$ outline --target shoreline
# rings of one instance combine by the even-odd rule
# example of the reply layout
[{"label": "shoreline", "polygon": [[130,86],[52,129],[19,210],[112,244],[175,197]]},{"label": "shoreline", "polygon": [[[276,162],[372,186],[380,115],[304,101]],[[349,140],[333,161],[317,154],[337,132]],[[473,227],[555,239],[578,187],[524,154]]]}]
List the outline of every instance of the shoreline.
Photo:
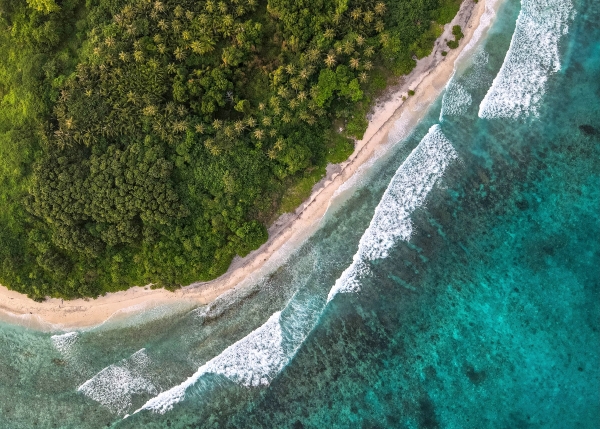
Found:
[{"label": "shoreline", "polygon": [[[225,293],[243,288],[246,283],[259,280],[270,267],[276,266],[315,231],[334,198],[341,192],[348,180],[359,175],[390,141],[396,142],[406,135],[422,117],[430,105],[441,93],[455,72],[455,63],[462,55],[464,49],[470,49],[477,29],[484,24],[481,19],[487,9],[485,0],[476,3],[472,0],[464,0],[456,17],[444,27],[444,32],[435,43],[432,54],[420,60],[410,74],[401,78],[399,83],[388,88],[382,97],[376,101],[368,116],[369,124],[362,140],[356,142],[354,153],[343,163],[328,167],[326,177],[314,186],[310,197],[299,206],[294,213],[284,214],[269,227],[269,238],[267,242],[244,258],[236,257],[225,274],[210,282],[194,283],[173,292],[147,287],[134,287],[127,290],[108,294],[95,299],[79,299],[68,301],[52,298],[40,303],[30,300],[27,296],[0,286],[0,321],[21,325],[34,329],[56,331],[89,328],[103,323],[120,315],[133,314],[163,305],[186,304],[190,306],[209,304]],[[445,39],[454,39],[451,33],[453,25],[461,25],[464,36],[458,49],[450,50],[445,43]],[[415,96],[407,97],[409,89],[416,92]],[[404,115],[408,116],[401,124],[398,120]],[[448,52],[447,56],[440,55],[444,49]]]}]

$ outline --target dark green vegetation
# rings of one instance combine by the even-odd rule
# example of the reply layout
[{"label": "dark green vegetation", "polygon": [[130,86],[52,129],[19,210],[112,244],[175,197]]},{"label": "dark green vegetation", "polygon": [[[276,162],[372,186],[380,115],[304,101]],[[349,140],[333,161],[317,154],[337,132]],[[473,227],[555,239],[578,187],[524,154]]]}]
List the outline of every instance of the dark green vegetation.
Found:
[{"label": "dark green vegetation", "polygon": [[459,44],[459,42],[464,36],[464,35],[460,26],[459,25],[455,25],[452,29],[452,33],[456,39],[448,41],[447,40],[447,44],[450,49],[454,49],[458,48]]},{"label": "dark green vegetation", "polygon": [[458,0],[218,0],[0,0],[0,283],[35,298],[93,296],[149,282],[171,288],[198,280],[209,280],[225,272],[235,254],[243,256],[267,240],[266,227],[277,214],[298,204],[323,174],[326,162],[340,162],[352,152],[350,138],[363,136],[370,102],[393,76],[405,74],[415,66],[414,56],[428,55],[442,23],[448,22],[458,10]]}]

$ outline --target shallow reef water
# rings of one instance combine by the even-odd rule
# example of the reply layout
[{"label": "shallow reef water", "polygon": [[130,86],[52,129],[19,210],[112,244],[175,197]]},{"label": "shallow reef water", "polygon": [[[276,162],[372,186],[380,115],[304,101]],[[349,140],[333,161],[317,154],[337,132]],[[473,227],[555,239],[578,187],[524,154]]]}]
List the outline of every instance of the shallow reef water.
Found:
[{"label": "shallow reef water", "polygon": [[[325,216],[316,232],[278,268],[256,284],[240,290],[205,308],[165,308],[145,320],[114,322],[83,331],[42,333],[6,324],[0,325],[0,428],[6,428],[368,428],[597,428],[600,421],[600,70],[600,4],[592,0],[504,0],[488,33],[462,62],[447,89],[407,138],[392,146]],[[443,144],[437,157],[421,157],[436,144]],[[519,87],[520,97],[507,99]],[[542,77],[531,85],[530,75]]]}]

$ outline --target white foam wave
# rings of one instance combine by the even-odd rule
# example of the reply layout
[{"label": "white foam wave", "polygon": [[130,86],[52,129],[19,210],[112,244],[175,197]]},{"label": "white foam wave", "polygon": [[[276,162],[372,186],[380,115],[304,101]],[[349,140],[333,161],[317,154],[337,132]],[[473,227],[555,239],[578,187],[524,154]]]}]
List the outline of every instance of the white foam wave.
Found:
[{"label": "white foam wave", "polygon": [[412,224],[410,218],[415,209],[424,204],[427,195],[436,183],[442,176],[449,163],[458,156],[451,143],[443,134],[439,125],[434,125],[397,171],[376,209],[370,225],[361,238],[358,251],[354,256],[352,264],[344,271],[331,290],[328,297],[328,302],[338,293],[355,292],[360,290],[360,280],[370,274],[370,269],[367,261],[386,258],[390,250],[398,240],[408,241],[412,234]]},{"label": "white foam wave", "polygon": [[51,340],[54,346],[61,354],[68,357],[71,353],[75,344],[79,338],[79,332],[69,332],[63,334],[51,336]]},{"label": "white foam wave", "polygon": [[573,7],[571,0],[522,0],[522,6],[508,52],[503,64],[490,89],[480,104],[479,118],[507,118],[514,119],[524,116],[539,116],[539,103],[545,92],[546,85],[550,75],[560,70],[559,44],[561,36],[568,32],[568,23],[572,15]]},{"label": "white foam wave", "polygon": [[441,116],[452,115],[456,116],[465,114],[468,108],[472,103],[472,96],[461,84],[453,80],[449,84],[443,97]]},{"label": "white foam wave", "polygon": [[282,330],[280,324],[281,312],[276,312],[260,327],[226,349],[220,354],[203,365],[194,374],[181,384],[161,393],[150,400],[134,413],[144,410],[150,410],[161,413],[168,411],[177,403],[183,400],[187,389],[195,384],[204,374],[216,374],[224,376],[234,382],[249,387],[269,384],[272,378],[278,374],[291,358],[291,354],[284,351]]},{"label": "white foam wave", "polygon": [[122,414],[129,410],[132,405],[132,396],[136,394],[141,394],[146,393],[154,395],[159,392],[155,385],[143,376],[144,373],[150,363],[150,360],[145,349],[141,349],[127,359],[124,359],[117,364],[110,365],[101,371],[92,378],[79,386],[78,391],[103,405],[116,414]]}]

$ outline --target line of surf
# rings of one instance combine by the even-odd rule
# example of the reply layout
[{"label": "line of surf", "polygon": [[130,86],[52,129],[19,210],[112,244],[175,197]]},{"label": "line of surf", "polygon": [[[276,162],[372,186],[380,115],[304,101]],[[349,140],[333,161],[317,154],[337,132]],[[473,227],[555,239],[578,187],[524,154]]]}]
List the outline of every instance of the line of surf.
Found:
[{"label": "line of surf", "polygon": [[369,261],[386,258],[391,248],[400,240],[409,241],[413,231],[410,216],[416,209],[424,204],[427,196],[437,181],[441,178],[451,161],[457,158],[457,154],[449,140],[444,135],[439,125],[434,125],[398,169],[385,192],[375,211],[374,215],[368,228],[360,239],[358,251],[354,256],[352,264],[344,271],[331,290],[328,297],[328,303],[337,293],[357,292],[360,288],[361,279],[370,274]]},{"label": "line of surf", "polygon": [[496,118],[506,118],[513,119],[530,116],[538,116],[540,102],[545,92],[548,79],[551,74],[559,71],[561,67],[559,52],[560,38],[568,32],[568,24],[573,14],[573,5],[571,0],[522,0],[522,6],[510,46],[500,70],[493,83],[480,105],[479,117],[487,119]]}]

